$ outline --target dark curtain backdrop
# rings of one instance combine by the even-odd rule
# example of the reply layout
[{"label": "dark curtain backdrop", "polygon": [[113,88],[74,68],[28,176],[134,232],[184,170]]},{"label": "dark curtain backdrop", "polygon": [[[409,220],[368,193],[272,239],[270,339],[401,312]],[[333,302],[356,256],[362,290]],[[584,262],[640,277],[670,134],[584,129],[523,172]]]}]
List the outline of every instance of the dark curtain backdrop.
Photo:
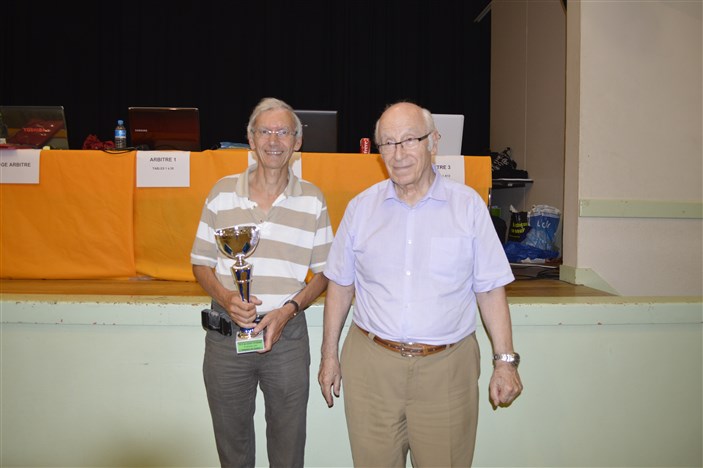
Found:
[{"label": "dark curtain backdrop", "polygon": [[386,105],[399,100],[411,100],[437,113],[466,115],[462,152],[465,156],[489,153],[490,16],[474,22],[490,0],[351,0],[190,2],[135,1],[75,3],[71,2],[33,2],[12,0],[3,2],[0,105],[64,105],[71,148],[80,148],[89,133],[111,141],[117,118],[127,119],[128,106],[187,106],[200,108],[203,148],[211,147],[222,141],[245,142],[245,128],[250,111],[263,96],[274,96],[284,100],[297,109],[339,110],[339,152],[358,152],[360,137],[372,137],[374,123]]}]

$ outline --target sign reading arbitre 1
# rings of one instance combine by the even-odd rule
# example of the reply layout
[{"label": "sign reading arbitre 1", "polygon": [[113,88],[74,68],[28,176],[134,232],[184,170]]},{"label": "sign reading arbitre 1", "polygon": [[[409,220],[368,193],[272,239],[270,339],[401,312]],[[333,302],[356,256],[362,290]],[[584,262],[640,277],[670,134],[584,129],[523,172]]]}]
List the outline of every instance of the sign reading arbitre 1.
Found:
[{"label": "sign reading arbitre 1", "polygon": [[360,153],[366,154],[370,154],[371,145],[370,138],[361,138],[360,141]]}]

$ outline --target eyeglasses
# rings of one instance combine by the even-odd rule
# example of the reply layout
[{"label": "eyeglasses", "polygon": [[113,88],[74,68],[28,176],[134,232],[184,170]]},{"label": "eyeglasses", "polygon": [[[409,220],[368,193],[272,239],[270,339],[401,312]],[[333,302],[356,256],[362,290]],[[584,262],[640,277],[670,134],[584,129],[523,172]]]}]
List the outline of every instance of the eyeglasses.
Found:
[{"label": "eyeglasses", "polygon": [[286,138],[290,136],[296,136],[298,131],[292,131],[288,129],[273,130],[262,128],[257,129],[253,129],[252,133],[259,136],[268,138],[274,135],[278,136],[280,138]]},{"label": "eyeglasses", "polygon": [[388,142],[376,145],[378,148],[381,154],[390,154],[395,152],[396,148],[400,145],[403,149],[410,150],[417,148],[420,142],[428,138],[432,131],[423,136],[419,137],[409,138],[399,142]]}]

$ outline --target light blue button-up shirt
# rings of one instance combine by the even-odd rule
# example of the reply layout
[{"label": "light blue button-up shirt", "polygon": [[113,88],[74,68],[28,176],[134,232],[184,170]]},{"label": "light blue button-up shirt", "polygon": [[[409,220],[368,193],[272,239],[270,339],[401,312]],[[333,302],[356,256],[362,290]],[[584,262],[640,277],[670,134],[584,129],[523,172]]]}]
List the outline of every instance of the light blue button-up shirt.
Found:
[{"label": "light blue button-up shirt", "polygon": [[476,292],[485,292],[512,282],[514,277],[484,201],[472,188],[436,174],[435,180],[424,198],[411,207],[399,199],[390,179],[378,183],[356,196],[348,205],[332,246],[324,273],[331,280],[341,285],[355,284],[354,322],[360,327],[386,339],[435,345],[455,343],[475,331],[477,316]]}]

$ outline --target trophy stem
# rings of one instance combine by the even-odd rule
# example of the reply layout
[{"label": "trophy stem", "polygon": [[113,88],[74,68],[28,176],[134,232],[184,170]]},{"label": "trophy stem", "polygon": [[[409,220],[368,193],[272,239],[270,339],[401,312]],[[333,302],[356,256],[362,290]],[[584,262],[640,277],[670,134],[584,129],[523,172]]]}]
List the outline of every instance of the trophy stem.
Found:
[{"label": "trophy stem", "polygon": [[[239,257],[238,260],[231,268],[232,275],[240,293],[241,299],[245,302],[249,302],[250,296],[251,273],[252,265],[241,261]],[[239,336],[243,338],[246,337],[251,337],[254,328],[246,328],[240,327]],[[254,322],[257,323],[262,319],[258,314]]]},{"label": "trophy stem", "polygon": [[231,268],[231,272],[240,293],[241,299],[246,302],[249,302],[250,295],[249,291],[251,282],[251,270],[252,265],[246,264],[240,266],[235,264]]}]

